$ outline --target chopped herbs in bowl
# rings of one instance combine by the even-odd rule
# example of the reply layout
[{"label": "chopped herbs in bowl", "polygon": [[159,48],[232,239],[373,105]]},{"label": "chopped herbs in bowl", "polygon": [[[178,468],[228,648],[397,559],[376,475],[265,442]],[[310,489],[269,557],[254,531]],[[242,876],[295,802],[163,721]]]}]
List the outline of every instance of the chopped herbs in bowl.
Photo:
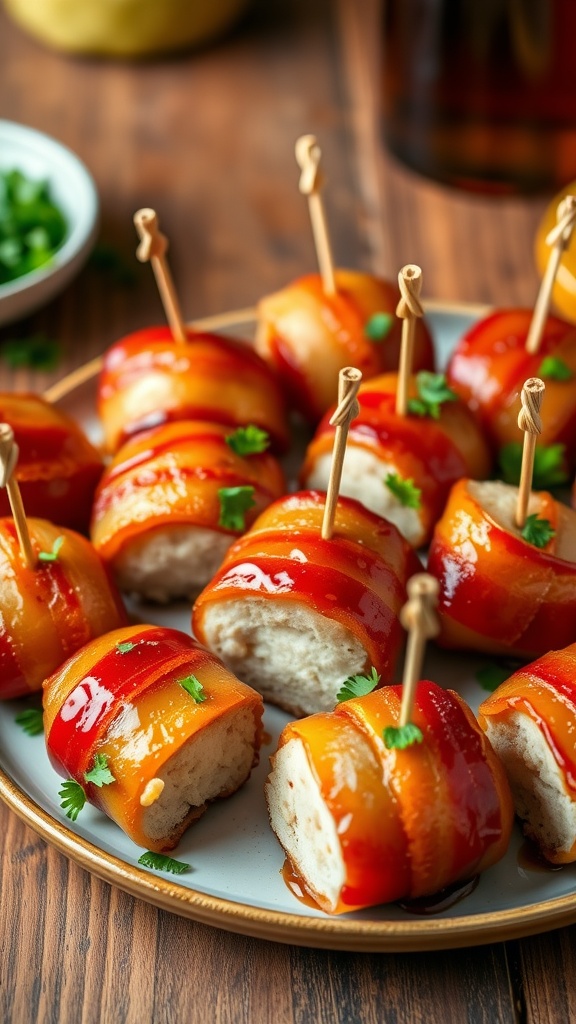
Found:
[{"label": "chopped herbs in bowl", "polygon": [[0,285],[11,281],[49,262],[64,240],[68,228],[64,214],[53,198],[48,179],[32,179],[19,169],[15,168],[7,171],[0,169]]}]

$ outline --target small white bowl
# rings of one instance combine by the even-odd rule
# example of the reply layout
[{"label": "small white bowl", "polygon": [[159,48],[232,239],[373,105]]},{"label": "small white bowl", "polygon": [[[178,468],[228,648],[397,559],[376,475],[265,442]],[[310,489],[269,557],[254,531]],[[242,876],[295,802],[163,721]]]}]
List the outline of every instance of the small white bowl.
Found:
[{"label": "small white bowl", "polygon": [[49,180],[51,196],[63,213],[68,226],[64,241],[47,264],[12,281],[0,285],[0,325],[22,318],[46,303],[65,287],[83,265],[94,242],[97,229],[99,203],[94,181],[85,166],[74,153],[51,137],[28,127],[10,121],[0,120],[0,166],[2,170],[18,169],[31,178]]}]

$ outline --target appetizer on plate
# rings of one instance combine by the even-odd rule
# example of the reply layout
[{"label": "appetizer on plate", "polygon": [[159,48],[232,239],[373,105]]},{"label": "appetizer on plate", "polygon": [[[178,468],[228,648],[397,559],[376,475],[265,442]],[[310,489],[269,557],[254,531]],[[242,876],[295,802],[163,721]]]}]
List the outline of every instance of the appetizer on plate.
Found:
[{"label": "appetizer on plate", "polygon": [[122,447],[105,473],[96,494],[91,529],[93,545],[112,570],[120,589],[160,602],[195,596],[216,572],[229,546],[254,520],[265,506],[285,492],[284,475],[276,459],[266,451],[268,436],[253,425],[235,429],[213,423],[188,421],[168,424],[139,434]]},{"label": "appetizer on plate", "polygon": [[55,770],[69,780],[61,789],[62,805],[73,820],[87,799],[113,819],[135,843],[155,852],[172,849],[188,826],[200,817],[211,801],[231,795],[247,780],[260,755],[262,699],[185,633],[169,628],[139,625],[113,631],[87,645],[44,682],[44,715],[47,750]]}]

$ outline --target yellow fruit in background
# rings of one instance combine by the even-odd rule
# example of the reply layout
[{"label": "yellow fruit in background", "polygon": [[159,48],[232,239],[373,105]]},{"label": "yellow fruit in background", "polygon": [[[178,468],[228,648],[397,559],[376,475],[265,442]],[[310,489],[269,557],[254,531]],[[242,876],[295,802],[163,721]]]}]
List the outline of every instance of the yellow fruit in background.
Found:
[{"label": "yellow fruit in background", "polygon": [[207,41],[228,27],[247,5],[249,0],[4,0],[6,9],[20,25],[46,44],[65,51],[113,57],[137,57],[180,49]]},{"label": "yellow fruit in background", "polygon": [[[563,254],[552,295],[553,304],[557,311],[567,319],[576,322],[576,229],[568,248]],[[562,199],[569,194],[576,195],[576,181],[573,181],[557,194],[547,208],[537,230],[535,248],[536,262],[539,273],[543,276],[546,268],[551,250],[545,240],[547,235],[557,223],[557,208]]]}]

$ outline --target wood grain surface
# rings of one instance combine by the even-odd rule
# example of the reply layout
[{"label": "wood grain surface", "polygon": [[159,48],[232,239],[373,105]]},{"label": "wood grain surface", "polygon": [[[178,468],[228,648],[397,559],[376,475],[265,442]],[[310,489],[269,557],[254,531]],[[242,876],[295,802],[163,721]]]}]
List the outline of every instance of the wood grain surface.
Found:
[{"label": "wood grain surface", "polygon": [[[410,174],[383,152],[378,121],[378,0],[286,0],[281,5],[259,0],[236,30],[214,46],[167,60],[156,59],[134,64],[68,57],[44,49],[0,14],[0,116],[45,130],[73,148],[93,172],[102,201],[101,240],[121,253],[134,281],[124,282],[92,261],[64,294],[32,318],[0,330],[0,388],[42,388],[102,350],[123,333],[163,318],[149,267],[136,265],[132,212],[140,206],[155,206],[171,243],[169,256],[186,315],[191,318],[253,304],[261,294],[315,265],[305,201],[298,193],[293,140],[307,130],[321,139],[328,181],[326,199],[336,262],[394,275],[405,262],[423,265],[425,297],[505,304],[530,304],[538,286],[532,259],[533,234],[546,200],[489,200],[451,192]],[[253,940],[203,926],[156,909],[98,881],[46,845],[0,805],[1,865],[0,918],[0,1023],[5,1024],[148,1024],[215,1022],[219,1024],[353,1024],[567,1023],[576,995],[576,930],[572,928],[514,943],[450,952],[387,955],[326,952]],[[35,333],[58,339],[63,349],[61,363],[50,375],[11,369],[1,359],[1,341]]]}]

